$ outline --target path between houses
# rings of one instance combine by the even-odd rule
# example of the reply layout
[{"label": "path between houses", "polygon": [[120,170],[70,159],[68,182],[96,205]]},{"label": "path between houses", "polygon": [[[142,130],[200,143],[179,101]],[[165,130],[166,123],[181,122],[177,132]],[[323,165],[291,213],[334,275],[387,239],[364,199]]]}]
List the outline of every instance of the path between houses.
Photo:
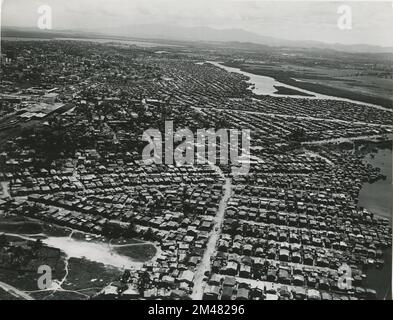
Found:
[{"label": "path between houses", "polygon": [[209,238],[206,248],[201,261],[196,269],[193,282],[194,282],[193,293],[192,291],[191,298],[194,300],[202,300],[203,294],[203,281],[204,275],[206,271],[210,271],[211,259],[215,251],[216,245],[218,240],[221,233],[222,225],[224,218],[224,214],[226,210],[228,201],[231,195],[232,191],[232,187],[231,178],[225,177],[221,169],[211,163],[210,165],[219,175],[225,179],[224,190],[224,194],[220,202],[217,214],[214,219],[213,227],[211,232]]},{"label": "path between houses", "polygon": [[1,197],[6,198],[10,197],[9,190],[9,182],[5,181],[1,182],[0,183],[0,189],[2,189],[3,195],[3,196]]},{"label": "path between houses", "polygon": [[335,143],[352,142],[358,140],[366,140],[377,141],[380,139],[391,140],[393,135],[390,133],[388,134],[364,135],[357,136],[351,137],[347,137],[335,138],[318,140],[312,141],[307,141],[301,143],[305,146],[310,145],[322,145],[324,144]]}]

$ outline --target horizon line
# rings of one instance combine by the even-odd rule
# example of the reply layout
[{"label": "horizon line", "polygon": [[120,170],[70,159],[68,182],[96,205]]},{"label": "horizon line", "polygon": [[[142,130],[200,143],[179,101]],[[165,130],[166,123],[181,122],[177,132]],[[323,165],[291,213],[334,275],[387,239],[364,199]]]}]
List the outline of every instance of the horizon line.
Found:
[{"label": "horizon line", "polygon": [[[70,32],[93,33],[104,36],[110,37],[133,38],[149,40],[153,39],[157,40],[185,42],[205,42],[212,43],[216,42],[229,43],[233,42],[246,43],[251,43],[257,45],[262,45],[272,47],[287,47],[284,45],[272,45],[260,43],[252,41],[230,40],[232,41],[218,40],[188,40],[172,38],[173,39],[157,38],[149,38],[130,35],[108,34],[98,30],[96,31],[84,29],[60,29],[56,28],[48,29],[40,29],[34,26],[0,25],[0,29],[7,28],[11,28],[30,29],[31,31],[44,32]],[[366,46],[385,49],[393,49],[393,45],[386,45],[362,43],[357,43],[351,44],[339,42],[329,42],[318,40],[302,39],[304,40],[296,40],[269,36],[250,31],[240,28],[218,28],[207,26],[179,26],[161,23],[163,25],[184,28],[206,28],[216,30],[237,30],[247,32],[262,37],[269,38],[275,40],[287,41],[295,43],[298,42],[308,42],[329,45],[338,45],[350,47],[353,46]],[[277,1],[284,2],[289,1],[300,2],[304,2],[315,1],[313,0],[274,0]],[[145,24],[135,24],[140,26],[147,25],[160,25],[160,23],[147,23]],[[362,2],[370,2],[370,0],[351,0],[349,1]],[[393,2],[390,0],[374,0],[372,1],[385,2],[392,2],[393,7]],[[245,2],[254,0],[232,0],[235,2],[240,1]],[[316,0],[319,1],[335,2],[336,0]],[[255,1],[268,2],[272,0],[255,0]],[[393,53],[393,52],[369,52],[372,53]],[[0,31],[0,39],[3,37]],[[344,0],[338,0],[336,1],[346,1]],[[364,52],[356,52],[359,53],[366,53]],[[122,26],[115,26],[119,28]]]}]

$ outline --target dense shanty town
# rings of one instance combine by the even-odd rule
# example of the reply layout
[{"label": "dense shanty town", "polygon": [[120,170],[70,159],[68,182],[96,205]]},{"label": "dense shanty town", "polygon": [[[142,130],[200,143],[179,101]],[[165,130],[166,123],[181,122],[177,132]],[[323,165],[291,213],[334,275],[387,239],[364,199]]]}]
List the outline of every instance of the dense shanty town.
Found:
[{"label": "dense shanty town", "polygon": [[[79,231],[86,234],[111,238],[137,239],[155,244],[155,256],[135,267],[124,266],[123,276],[102,285],[102,289],[91,299],[219,299],[223,300],[328,299],[375,299],[378,291],[366,285],[368,267],[384,267],[386,250],[391,248],[392,231],[388,220],[358,206],[358,196],[363,183],[385,178],[378,170],[362,161],[361,141],[368,137],[384,139],[393,133],[392,111],[346,101],[254,95],[244,75],[229,72],[207,61],[218,59],[211,52],[172,51],[73,41],[6,41],[2,43],[0,106],[0,217],[21,217]],[[147,143],[140,137],[149,128],[164,130],[164,121],[173,121],[174,129],[188,128],[195,132],[199,128],[249,129],[251,133],[250,170],[246,175],[232,175],[231,163],[177,164],[145,164],[140,156]],[[0,263],[4,263],[12,249],[0,248]]]}]

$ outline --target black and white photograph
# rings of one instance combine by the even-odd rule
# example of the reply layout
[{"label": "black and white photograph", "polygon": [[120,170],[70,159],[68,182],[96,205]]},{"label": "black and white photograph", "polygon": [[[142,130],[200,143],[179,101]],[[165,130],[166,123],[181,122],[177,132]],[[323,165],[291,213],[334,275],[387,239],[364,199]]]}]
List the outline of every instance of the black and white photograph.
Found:
[{"label": "black and white photograph", "polygon": [[392,300],[392,151],[393,129],[393,1],[262,0],[1,0],[0,145],[0,304],[6,300],[115,300],[126,300],[145,315],[171,319],[190,316],[223,315],[238,319],[251,312],[249,308],[260,308],[268,300]]}]

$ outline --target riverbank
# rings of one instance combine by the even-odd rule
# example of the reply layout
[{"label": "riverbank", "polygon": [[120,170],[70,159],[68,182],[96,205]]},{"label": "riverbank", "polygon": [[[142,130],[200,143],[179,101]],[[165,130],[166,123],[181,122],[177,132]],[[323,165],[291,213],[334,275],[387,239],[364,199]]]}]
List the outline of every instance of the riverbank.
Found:
[{"label": "riverbank", "polygon": [[293,89],[283,86],[274,85],[274,88],[278,91],[274,92],[274,93],[278,95],[284,95],[289,96],[287,95],[300,96],[309,97],[313,97],[314,95],[306,93]]},{"label": "riverbank", "polygon": [[276,81],[286,85],[318,94],[354,101],[360,103],[376,105],[388,110],[392,111],[393,101],[385,98],[366,95],[360,92],[355,92],[338,88],[334,88],[329,86],[323,85],[305,80],[297,80],[298,74],[292,73],[285,71],[268,68],[264,68],[261,64],[255,67],[249,66],[245,66],[239,63],[234,63],[226,62],[221,64],[226,67],[237,68],[239,71],[261,76],[273,78]]}]

